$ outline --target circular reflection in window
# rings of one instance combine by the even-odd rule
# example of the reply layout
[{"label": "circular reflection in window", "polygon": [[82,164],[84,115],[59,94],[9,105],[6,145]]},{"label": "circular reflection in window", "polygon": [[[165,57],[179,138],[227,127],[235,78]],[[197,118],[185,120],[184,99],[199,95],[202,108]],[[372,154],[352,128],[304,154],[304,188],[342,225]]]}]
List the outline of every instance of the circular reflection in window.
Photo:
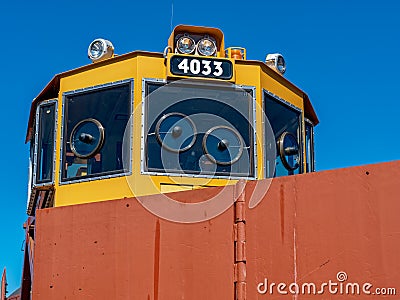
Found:
[{"label": "circular reflection in window", "polygon": [[196,129],[195,125],[191,119],[184,114],[180,113],[169,113],[160,118],[156,125],[156,137],[159,143],[166,149],[170,151],[177,152],[182,152],[187,150],[191,148],[195,142],[196,138]]},{"label": "circular reflection in window", "polygon": [[295,135],[289,132],[285,132],[278,138],[278,148],[280,157],[283,164],[286,169],[291,171],[296,170],[299,166],[300,156],[299,145],[295,136]]},{"label": "circular reflection in window", "polygon": [[234,163],[239,160],[243,152],[243,142],[241,137],[239,133],[234,129],[230,127],[226,126],[216,126],[207,131],[203,139],[203,148],[209,159],[215,163],[222,165],[229,165]]},{"label": "circular reflection in window", "polygon": [[74,127],[70,136],[70,144],[71,150],[77,157],[82,158],[89,158],[93,156],[100,150],[103,145],[104,139],[104,128],[98,120],[92,119],[86,119],[81,121]]}]

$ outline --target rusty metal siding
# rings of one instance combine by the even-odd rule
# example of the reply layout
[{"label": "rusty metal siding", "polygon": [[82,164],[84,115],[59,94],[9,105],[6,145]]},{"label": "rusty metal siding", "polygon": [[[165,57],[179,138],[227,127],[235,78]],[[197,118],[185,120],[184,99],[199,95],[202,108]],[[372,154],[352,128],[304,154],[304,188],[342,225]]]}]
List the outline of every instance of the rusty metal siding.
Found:
[{"label": "rusty metal siding", "polygon": [[[287,286],[296,284],[315,283],[319,292],[321,284],[330,280],[342,286],[348,283],[371,283],[373,288],[394,288],[400,293],[400,261],[397,256],[400,251],[400,220],[397,215],[400,210],[400,161],[275,179],[257,207],[250,209],[248,204],[256,184],[268,184],[268,182],[248,182],[235,205],[214,219],[194,224],[181,224],[159,219],[141,206],[135,198],[38,210],[37,218],[33,292],[33,299],[201,299],[253,299],[293,299]],[[294,295],[296,299],[370,299],[371,295],[349,295],[339,291],[334,295],[326,289],[322,293]],[[221,187],[172,194],[176,201],[199,202],[206,193],[221,191]],[[265,280],[276,284],[271,294],[270,289],[263,291]],[[278,283],[285,283],[287,294],[279,294],[277,288]],[[230,190],[221,193],[225,197],[236,197]],[[380,296],[379,299],[395,299],[397,296]]]}]

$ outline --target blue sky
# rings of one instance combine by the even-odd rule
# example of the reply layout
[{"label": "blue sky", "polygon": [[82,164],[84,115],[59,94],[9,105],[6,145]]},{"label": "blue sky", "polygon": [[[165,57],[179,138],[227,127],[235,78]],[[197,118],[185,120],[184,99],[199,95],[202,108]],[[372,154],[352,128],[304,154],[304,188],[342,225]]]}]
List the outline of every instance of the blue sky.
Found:
[{"label": "blue sky", "polygon": [[[400,62],[400,34],[399,1],[377,1],[317,1],[218,1],[206,7],[201,6],[202,1],[173,0],[173,25],[186,24],[219,27],[225,34],[226,46],[241,46],[247,48],[248,59],[264,60],[267,53],[281,52],[287,61],[286,77],[309,94],[321,122],[316,129],[316,157],[318,170],[332,169],[400,159],[400,139],[395,136],[399,128],[400,98],[398,94]],[[22,225],[25,220],[27,179],[28,146],[24,144],[27,122],[31,101],[51,79],[55,74],[90,63],[86,55],[88,45],[94,38],[103,37],[112,41],[119,55],[134,50],[163,51],[171,30],[171,1],[87,1],[7,1],[3,3],[0,12],[0,23],[2,44],[0,81],[2,96],[0,115],[1,134],[0,161],[3,170],[0,174],[1,198],[0,223],[0,268],[7,266],[10,293],[20,285],[23,254],[20,249],[24,239]]]}]

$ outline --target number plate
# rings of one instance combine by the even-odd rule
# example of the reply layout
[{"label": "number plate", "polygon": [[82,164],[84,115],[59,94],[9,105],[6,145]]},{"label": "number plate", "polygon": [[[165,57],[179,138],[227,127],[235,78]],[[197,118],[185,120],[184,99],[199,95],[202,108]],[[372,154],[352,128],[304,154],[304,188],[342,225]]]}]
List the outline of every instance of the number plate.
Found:
[{"label": "number plate", "polygon": [[232,78],[233,74],[233,65],[231,61],[223,59],[205,58],[176,55],[175,55],[170,58],[170,72],[175,75],[183,76],[202,77],[220,79],[228,80]]}]

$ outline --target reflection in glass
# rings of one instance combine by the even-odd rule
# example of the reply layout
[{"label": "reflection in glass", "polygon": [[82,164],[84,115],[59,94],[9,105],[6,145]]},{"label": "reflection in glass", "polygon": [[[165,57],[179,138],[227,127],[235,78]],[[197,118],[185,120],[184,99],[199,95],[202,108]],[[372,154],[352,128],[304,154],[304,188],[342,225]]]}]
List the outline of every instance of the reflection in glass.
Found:
[{"label": "reflection in glass", "polygon": [[[276,143],[277,147],[275,165],[275,170],[274,174],[266,174],[266,177],[274,177],[291,175],[300,173],[301,169],[302,154],[301,148],[302,142],[300,137],[302,136],[301,131],[301,111],[274,97],[265,91],[264,92],[264,97],[265,113],[271,125]],[[299,167],[293,170],[289,169],[285,166],[279,151],[278,143],[279,137],[285,132],[291,133],[296,140],[299,146],[299,154],[298,161]],[[289,160],[293,158],[288,158]]]},{"label": "reflection in glass", "polygon": [[[132,92],[131,81],[126,81],[86,90],[73,92],[65,94],[64,138],[63,153],[63,168],[62,181],[122,173],[126,173],[130,165],[129,161],[124,164],[122,155],[124,147],[130,148],[130,144],[123,145],[124,133],[131,115],[131,110]],[[128,125],[129,133],[131,130]]]},{"label": "reflection in glass", "polygon": [[204,137],[203,142],[203,146],[205,153],[207,153],[210,160],[218,164],[225,165],[229,165],[235,163],[240,157],[243,151],[243,143],[237,131],[229,127],[225,126],[218,126],[209,130]]},{"label": "reflection in glass", "polygon": [[312,124],[307,120],[306,120],[305,124],[306,150],[306,172],[314,172],[315,170],[314,155],[314,128]]},{"label": "reflection in glass", "polygon": [[172,151],[181,152],[188,150],[194,143],[196,139],[196,129],[193,121],[185,115],[181,113],[169,113],[171,114],[164,115],[158,122],[156,126],[156,135],[157,139],[165,149]]},{"label": "reflection in glass", "polygon": [[77,124],[72,131],[70,140],[71,150],[77,157],[82,158],[88,158],[92,156],[98,152],[102,146],[104,139],[104,129],[101,124],[101,123],[94,119],[86,119]]},{"label": "reflection in glass", "polygon": [[[193,81],[185,82],[164,83],[148,80],[146,82],[144,138],[145,136],[144,167],[145,171],[161,173],[224,176],[239,176],[243,177],[254,176],[255,169],[254,162],[254,133],[252,123],[252,103],[253,99],[251,94],[230,84],[197,84]],[[221,128],[213,131],[206,140],[206,148],[203,143],[206,133],[215,127]]]},{"label": "reflection in glass", "polygon": [[293,171],[299,168],[300,155],[299,150],[299,145],[295,136],[292,133],[286,132],[279,137],[278,144],[280,158],[285,168],[289,171]]}]

